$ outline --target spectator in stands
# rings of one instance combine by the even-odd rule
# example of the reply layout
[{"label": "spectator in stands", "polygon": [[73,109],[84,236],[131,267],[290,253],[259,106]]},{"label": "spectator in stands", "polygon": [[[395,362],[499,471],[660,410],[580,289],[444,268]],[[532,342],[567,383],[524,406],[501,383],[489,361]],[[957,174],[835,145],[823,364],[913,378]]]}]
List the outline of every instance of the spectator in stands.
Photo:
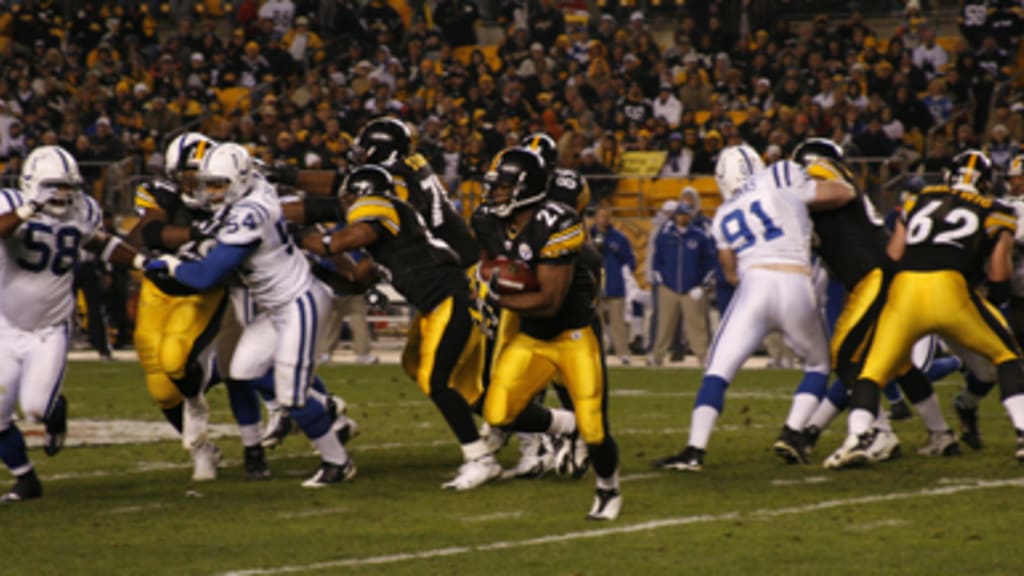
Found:
[{"label": "spectator in stands", "polygon": [[295,62],[301,64],[309,64],[322,61],[325,55],[323,51],[323,42],[319,35],[310,30],[308,17],[300,16],[295,19],[294,28],[290,27],[283,37],[280,44],[288,53]]},{"label": "spectator in stands", "polygon": [[866,130],[854,137],[853,142],[860,156],[876,158],[888,158],[893,152],[895,148],[895,144],[885,132],[882,128],[882,122],[880,117],[876,116],[871,116],[867,124]]},{"label": "spectator in stands", "polygon": [[479,8],[473,0],[440,0],[434,10],[433,18],[447,43],[454,48],[477,44],[476,26],[480,18]]},{"label": "spectator in stands", "polygon": [[579,171],[586,179],[592,195],[592,204],[604,204],[609,202],[616,186],[616,181],[611,170],[601,162],[595,148],[586,148],[581,151]]},{"label": "spectator in stands", "polygon": [[636,283],[633,275],[636,268],[635,256],[628,238],[614,227],[610,207],[600,207],[596,211],[590,237],[603,256],[603,275],[602,292],[600,298],[600,313],[612,346],[612,353],[619,356],[623,364],[630,364],[627,330],[625,322],[626,314],[625,303],[629,294],[636,290]]},{"label": "spectator in stands", "polygon": [[554,0],[538,0],[537,4],[528,12],[527,18],[531,41],[539,42],[544,46],[553,46],[557,37],[565,33],[565,19],[562,10],[555,4]]},{"label": "spectator in stands", "polygon": [[688,202],[678,202],[673,218],[662,224],[655,239],[651,264],[653,278],[657,286],[657,334],[652,354],[648,359],[648,365],[658,366],[662,364],[671,343],[672,337],[682,316],[684,333],[692,351],[702,366],[707,353],[709,334],[706,300],[703,287],[709,280],[717,258],[713,242],[703,229],[691,224],[694,209]]},{"label": "spectator in stands", "polygon": [[921,42],[913,51],[913,64],[924,72],[929,80],[935,78],[939,73],[943,71],[946,65],[949,61],[949,56],[945,49],[937,44],[935,31],[932,28],[926,27],[921,30]]},{"label": "spectator in stands", "polygon": [[260,20],[268,20],[272,23],[273,31],[280,37],[284,35],[292,26],[293,20],[295,16],[295,4],[290,0],[266,0],[259,9],[258,13]]},{"label": "spectator in stands", "polygon": [[1003,171],[1007,170],[1013,157],[1020,152],[1020,143],[1010,138],[1010,130],[1003,124],[997,124],[990,130],[990,137],[985,146],[985,150],[997,170]]},{"label": "spectator in stands", "polygon": [[678,129],[682,114],[682,104],[673,93],[673,84],[664,81],[660,86],[658,95],[653,104],[653,116],[656,118],[663,118],[671,129]]},{"label": "spectator in stands", "polygon": [[377,43],[379,45],[384,45],[396,49],[401,46],[404,36],[404,26],[400,14],[384,0],[372,0],[361,9],[360,16],[363,26]]},{"label": "spectator in stands", "polygon": [[682,134],[678,132],[672,132],[669,137],[668,150],[665,160],[658,174],[659,177],[675,178],[689,176],[694,154],[692,149],[684,146],[684,138]]},{"label": "spectator in stands", "polygon": [[931,116],[933,124],[941,125],[950,120],[953,114],[953,102],[949,96],[946,81],[942,78],[935,78],[929,82],[928,93],[921,101]]}]

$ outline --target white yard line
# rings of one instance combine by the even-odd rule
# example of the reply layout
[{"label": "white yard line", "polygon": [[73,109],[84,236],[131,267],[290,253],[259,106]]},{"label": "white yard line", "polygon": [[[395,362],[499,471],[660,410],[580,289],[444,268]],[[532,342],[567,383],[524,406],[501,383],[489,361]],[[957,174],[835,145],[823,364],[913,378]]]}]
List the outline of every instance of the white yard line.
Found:
[{"label": "white yard line", "polygon": [[461,520],[468,523],[485,522],[500,520],[507,520],[520,518],[524,515],[524,511],[520,510],[499,512],[488,514],[462,517]]},{"label": "white yard line", "polygon": [[844,528],[849,531],[860,532],[869,532],[880,528],[899,527],[907,525],[911,522],[906,520],[892,518],[894,519],[884,519],[872,522],[851,525]]},{"label": "white yard line", "polygon": [[403,553],[334,560],[307,564],[237,570],[224,573],[221,576],[255,576],[294,573],[394,563],[529,547],[569,541],[600,538],[622,534],[650,531],[680,526],[728,521],[744,518],[766,519],[784,516],[801,515],[831,509],[893,501],[936,497],[993,488],[1024,487],[1024,478],[982,481],[972,484],[943,486],[915,491],[880,494],[853,498],[827,500],[805,505],[777,508],[762,509],[746,512],[742,511],[666,518],[639,523],[613,526],[602,529],[569,532],[522,540],[506,540],[477,545],[432,549]]},{"label": "white yard line", "polygon": [[348,507],[327,507],[301,511],[282,513],[278,514],[276,517],[280,519],[301,519],[313,517],[341,514],[348,511]]},{"label": "white yard line", "polygon": [[[696,396],[698,390],[686,391],[653,391],[641,389],[629,388],[618,388],[612,387],[609,391],[609,395],[613,397],[687,398],[692,398]],[[759,391],[732,391],[727,393],[727,398],[732,399],[757,399],[780,400],[792,400],[793,396],[789,394],[777,392]]]}]

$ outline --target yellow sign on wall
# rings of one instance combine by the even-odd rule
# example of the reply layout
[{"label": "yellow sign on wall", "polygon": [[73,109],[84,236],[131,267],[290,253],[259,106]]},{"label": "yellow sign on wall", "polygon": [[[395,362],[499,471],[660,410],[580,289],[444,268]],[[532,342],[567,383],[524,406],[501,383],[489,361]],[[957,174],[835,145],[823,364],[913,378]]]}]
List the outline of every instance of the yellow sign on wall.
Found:
[{"label": "yellow sign on wall", "polygon": [[667,155],[667,151],[631,151],[623,153],[620,174],[635,176],[645,176],[652,177],[657,175],[660,171],[665,161]]}]

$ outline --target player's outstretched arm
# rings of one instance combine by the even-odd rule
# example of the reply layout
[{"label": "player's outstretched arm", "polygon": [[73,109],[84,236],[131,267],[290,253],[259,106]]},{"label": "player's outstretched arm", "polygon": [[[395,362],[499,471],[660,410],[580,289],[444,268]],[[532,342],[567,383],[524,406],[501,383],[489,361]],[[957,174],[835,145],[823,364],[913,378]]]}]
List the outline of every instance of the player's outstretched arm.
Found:
[{"label": "player's outstretched arm", "polygon": [[841,180],[815,180],[815,191],[813,199],[808,203],[808,207],[812,210],[826,210],[838,208],[852,200],[856,197],[856,190],[848,183]]},{"label": "player's outstretched arm", "polygon": [[901,219],[897,219],[894,225],[893,232],[889,240],[886,251],[889,258],[895,261],[899,261],[902,257],[905,250],[906,243],[905,239],[906,231],[906,227]]},{"label": "player's outstretched arm", "polygon": [[537,276],[539,287],[538,291],[526,292],[517,294],[495,295],[499,306],[525,316],[540,317],[547,317],[554,316],[560,309],[571,287],[574,268],[574,263],[563,263],[559,264],[541,264],[537,266]]},{"label": "player's outstretched arm", "polygon": [[103,231],[97,231],[85,245],[85,248],[100,256],[101,260],[117,265],[127,267],[132,267],[139,270],[143,269],[147,260],[145,256],[127,243],[115,236]]},{"label": "player's outstretched arm", "polygon": [[158,250],[166,252],[173,252],[183,245],[190,241],[199,239],[202,235],[197,228],[189,226],[181,226],[168,224],[166,220],[166,214],[161,211],[147,209],[137,224],[129,233],[127,243],[139,249],[145,247],[151,250]]},{"label": "player's outstretched arm", "polygon": [[327,235],[309,234],[303,237],[302,242],[303,248],[317,255],[326,256],[366,247],[372,244],[378,240],[380,233],[375,224],[370,222],[356,222],[343,229]]},{"label": "player's outstretched arm", "polygon": [[183,262],[172,256],[165,256],[148,262],[145,267],[147,275],[169,275],[182,284],[199,292],[207,291],[221,283],[258,247],[257,243],[246,245],[235,245],[218,242],[204,259],[193,262]]},{"label": "player's outstretched arm", "polygon": [[1009,301],[1011,294],[1011,285],[1010,280],[1013,273],[1012,257],[1014,244],[1013,234],[1008,231],[1001,231],[991,254],[987,273],[988,283],[988,298],[994,305],[1001,306]]}]

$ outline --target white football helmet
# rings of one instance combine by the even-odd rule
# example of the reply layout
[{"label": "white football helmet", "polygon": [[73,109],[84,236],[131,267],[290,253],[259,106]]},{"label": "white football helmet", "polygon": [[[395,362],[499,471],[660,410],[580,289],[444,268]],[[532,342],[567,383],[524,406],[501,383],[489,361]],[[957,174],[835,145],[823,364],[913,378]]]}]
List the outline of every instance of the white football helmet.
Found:
[{"label": "white football helmet", "polygon": [[19,180],[19,187],[26,201],[39,204],[42,211],[56,218],[64,218],[70,215],[75,204],[79,199],[83,182],[77,163],[73,156],[60,146],[42,146],[34,149],[28,156],[24,162]]},{"label": "white football helmet", "polygon": [[226,204],[230,205],[239,200],[249,192],[256,176],[253,160],[245,148],[235,143],[226,143],[215,146],[202,160],[197,176],[199,182],[198,199],[202,204],[216,211]]},{"label": "white football helmet", "polygon": [[717,161],[715,175],[716,183],[724,201],[728,201],[747,179],[756,172],[764,168],[764,163],[759,154],[750,145],[742,144],[724,148],[721,152]]}]

